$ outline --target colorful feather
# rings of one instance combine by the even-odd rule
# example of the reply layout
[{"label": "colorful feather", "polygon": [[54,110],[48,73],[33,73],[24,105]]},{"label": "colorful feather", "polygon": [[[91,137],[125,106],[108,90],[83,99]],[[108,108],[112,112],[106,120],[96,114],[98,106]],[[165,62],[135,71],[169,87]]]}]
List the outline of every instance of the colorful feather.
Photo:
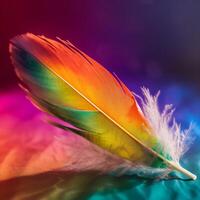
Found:
[{"label": "colorful feather", "polygon": [[[168,170],[173,169],[177,170],[194,179],[196,179],[195,175],[181,167],[178,162],[184,147],[184,139],[180,133],[180,129],[175,122],[173,128],[168,128],[168,123],[172,113],[167,113],[167,107],[163,115],[158,112],[156,99],[149,94],[148,90],[143,89],[146,96],[146,102],[143,102],[143,112],[139,107],[134,96],[123,83],[104,68],[98,63],[69,43],[62,40],[56,41],[40,36],[36,36],[32,34],[26,34],[18,36],[11,40],[10,49],[12,61],[16,68],[16,72],[22,83],[30,99],[38,108],[71,124],[70,128],[67,124],[65,128],[73,131],[86,138],[93,143],[110,152],[126,160],[132,161],[133,165],[151,167],[152,169],[161,168]],[[175,137],[176,141],[172,141]],[[162,130],[162,133],[157,132]],[[166,135],[163,139],[163,134]],[[168,146],[171,142],[173,144]]]}]

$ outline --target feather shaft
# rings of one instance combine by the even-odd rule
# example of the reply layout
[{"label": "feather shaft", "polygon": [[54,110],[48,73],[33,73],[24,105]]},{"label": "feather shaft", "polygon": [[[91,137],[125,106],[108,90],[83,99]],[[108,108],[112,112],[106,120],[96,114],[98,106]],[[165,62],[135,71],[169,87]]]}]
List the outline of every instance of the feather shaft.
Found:
[{"label": "feather shaft", "polygon": [[[27,91],[33,95],[33,100],[39,108],[61,118],[65,121],[69,120],[77,126],[77,128],[81,128],[81,123],[75,123],[80,117],[85,115],[85,122],[89,123],[89,120],[96,121],[87,128],[88,133],[92,131],[91,126],[107,126],[103,129],[104,135],[99,133],[100,140],[95,136],[87,138],[100,146],[124,158],[135,162],[134,157],[137,153],[139,158],[143,161],[144,151],[153,156],[152,161],[157,158],[167,165],[170,169],[174,169],[182,173],[195,180],[196,176],[182,167],[172,159],[170,155],[161,148],[162,144],[153,132],[154,131],[143,115],[134,97],[125,85],[92,59],[68,42],[63,41],[59,39],[61,43],[49,39],[42,36],[35,36],[31,34],[26,34],[13,39],[10,45],[10,50],[14,63],[17,67],[17,74],[27,86]],[[56,94],[62,93],[63,98],[52,97],[52,91]],[[111,144],[103,142],[106,136],[109,137]],[[72,111],[75,113],[69,114],[70,107],[78,110]],[[112,140],[116,137],[123,139],[122,143],[119,138],[117,142]],[[70,96],[70,93],[73,98],[67,100],[66,96]],[[48,81],[44,78],[48,78],[51,82],[48,88]],[[86,115],[87,112],[93,112],[92,119],[90,114]],[[120,148],[124,148],[124,152],[128,151],[126,156]],[[67,114],[67,108],[69,116],[65,119],[64,114]],[[144,160],[148,161],[151,156],[147,156]],[[117,135],[113,137],[112,133]],[[44,100],[48,103],[43,103]]]}]

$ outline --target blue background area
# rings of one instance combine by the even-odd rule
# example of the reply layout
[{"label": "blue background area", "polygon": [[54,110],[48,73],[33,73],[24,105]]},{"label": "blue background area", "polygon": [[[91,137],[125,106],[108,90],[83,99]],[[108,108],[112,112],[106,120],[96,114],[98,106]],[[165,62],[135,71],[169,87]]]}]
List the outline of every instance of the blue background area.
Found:
[{"label": "blue background area", "polygon": [[[200,105],[200,55],[200,25],[199,21],[200,15],[200,1],[194,1],[186,0],[178,1],[170,0],[166,1],[150,0],[128,0],[124,1],[120,0],[86,0],[82,1],[74,0],[58,0],[54,1],[40,0],[29,1],[23,0],[8,0],[1,1],[0,12],[0,21],[1,25],[0,36],[0,61],[1,71],[0,76],[1,90],[8,90],[17,86],[16,78],[10,63],[8,51],[8,43],[10,38],[18,34],[29,32],[40,34],[53,38],[56,36],[69,40],[82,50],[101,63],[111,71],[114,71],[131,90],[141,95],[140,86],[147,86],[153,94],[161,90],[159,105],[161,109],[167,103],[172,103],[176,107],[175,116],[178,122],[182,124],[183,128],[187,128],[192,120],[194,124],[193,136],[195,140],[191,147],[182,160],[182,165],[196,174],[200,177]],[[179,180],[161,181],[144,180],[133,177],[123,177],[119,178],[103,177],[87,185],[91,192],[85,191],[86,195],[77,199],[104,200],[147,199],[151,200],[186,199],[200,199],[200,181],[183,181]]]}]

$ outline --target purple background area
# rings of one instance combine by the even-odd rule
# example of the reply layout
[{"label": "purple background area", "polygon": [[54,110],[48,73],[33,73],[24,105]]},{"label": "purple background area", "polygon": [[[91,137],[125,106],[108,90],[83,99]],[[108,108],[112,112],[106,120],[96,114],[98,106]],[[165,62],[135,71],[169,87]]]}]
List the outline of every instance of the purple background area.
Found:
[{"label": "purple background area", "polygon": [[29,32],[36,34],[42,34],[48,37],[54,38],[57,36],[69,40],[82,50],[98,61],[106,67],[117,74],[121,79],[129,85],[129,80],[140,80],[142,85],[146,85],[145,80],[151,81],[150,85],[156,85],[171,80],[190,83],[199,88],[200,62],[200,27],[199,23],[200,11],[200,2],[186,0],[178,1],[134,0],[128,0],[124,1],[120,0],[59,0],[55,1],[39,0],[30,1],[24,0],[2,0],[0,8],[0,53],[1,57],[0,61],[1,71],[0,75],[1,85],[1,90],[7,86],[16,85],[16,79],[10,63],[8,51],[8,43],[9,39],[18,34]]}]

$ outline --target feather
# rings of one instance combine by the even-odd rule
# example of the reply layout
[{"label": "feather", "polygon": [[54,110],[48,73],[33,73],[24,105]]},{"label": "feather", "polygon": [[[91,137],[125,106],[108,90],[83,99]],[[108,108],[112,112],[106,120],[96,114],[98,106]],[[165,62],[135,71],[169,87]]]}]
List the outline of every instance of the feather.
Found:
[{"label": "feather", "polygon": [[[180,155],[175,153],[180,151],[181,148],[176,146],[177,142],[170,150],[166,145],[166,139],[169,144],[172,137],[159,137],[163,134],[171,135],[173,128],[169,134],[168,120],[159,115],[153,121],[151,117],[156,113],[149,113],[158,111],[155,109],[156,101],[152,101],[153,97],[149,94],[147,90],[143,90],[146,97],[146,103],[143,102],[143,111],[139,106],[134,96],[126,86],[117,78],[98,63],[71,44],[58,38],[58,41],[52,40],[42,36],[36,36],[29,33],[16,37],[10,41],[10,47],[11,58],[17,74],[21,81],[24,88],[33,104],[43,111],[57,117],[70,124],[74,127],[74,132],[86,138],[91,142],[112,153],[139,166],[145,166],[154,169],[160,168],[170,170],[174,169],[183,173],[193,179],[197,179],[195,175],[180,166],[178,162]],[[160,118],[166,121],[160,125],[165,125],[162,130],[154,127],[160,122]],[[178,127],[176,135],[180,132]],[[162,134],[157,132],[165,130]]]}]

